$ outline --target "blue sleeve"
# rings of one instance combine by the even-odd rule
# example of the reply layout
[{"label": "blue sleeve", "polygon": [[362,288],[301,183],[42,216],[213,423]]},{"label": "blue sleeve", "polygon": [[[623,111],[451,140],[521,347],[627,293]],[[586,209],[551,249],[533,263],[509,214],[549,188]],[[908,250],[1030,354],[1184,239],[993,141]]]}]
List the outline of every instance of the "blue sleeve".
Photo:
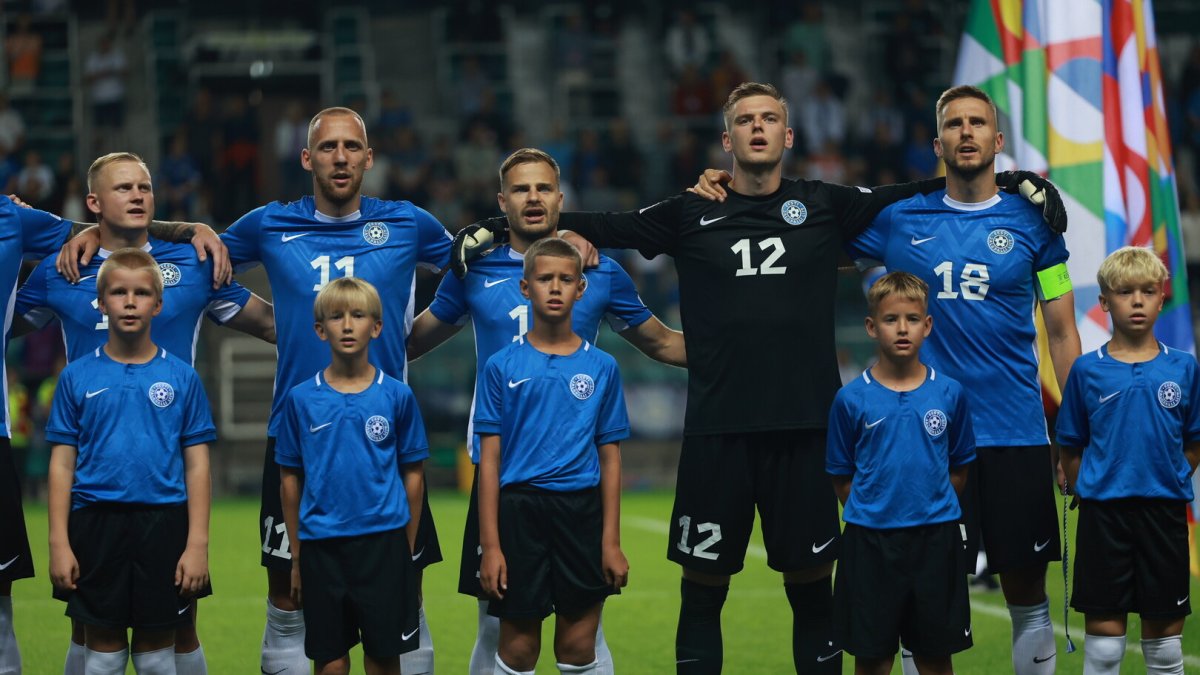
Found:
[{"label": "blue sleeve", "polygon": [[397,409],[395,413],[395,417],[399,431],[397,438],[398,461],[400,465],[414,463],[429,458],[429,446],[423,421],[417,402],[410,389],[402,386],[397,397]]},{"label": "blue sleeve", "polygon": [[643,303],[628,273],[615,261],[608,259],[610,290],[610,296],[607,310],[609,326],[616,332],[620,332],[630,327],[635,327],[647,321],[653,314]]},{"label": "blue sleeve", "polygon": [[78,403],[73,384],[73,369],[65,369],[61,374],[53,397],[50,416],[46,423],[45,434],[46,441],[53,444],[62,444],[78,447],[78,441],[80,432]]},{"label": "blue sleeve", "polygon": [[851,260],[871,260],[883,262],[890,233],[892,219],[898,207],[896,202],[884,208],[877,214],[868,227],[864,230],[854,239],[846,245],[846,251]]},{"label": "blue sleeve", "polygon": [[950,434],[949,463],[950,467],[958,467],[976,460],[976,445],[972,419],[965,393],[960,386],[955,388],[955,396],[954,407],[952,411],[953,418],[949,430]]},{"label": "blue sleeve", "polygon": [[206,443],[210,443],[216,440],[216,430],[211,414],[211,409],[205,391],[198,375],[195,371],[188,368],[189,372],[186,379],[187,390],[186,394],[184,427],[181,431],[181,446],[186,447]]},{"label": "blue sleeve", "polygon": [[475,434],[501,434],[501,416],[503,412],[503,405],[502,398],[504,386],[502,364],[504,351],[500,351],[489,359],[485,367],[482,389],[477,392],[475,413],[473,426]]},{"label": "blue sleeve", "polygon": [[220,237],[228,249],[231,263],[240,270],[245,269],[262,262],[263,256],[261,245],[261,225],[266,206],[262,206],[251,211],[241,217],[222,233]]},{"label": "blue sleeve", "polygon": [[1084,393],[1085,375],[1078,358],[1071,368],[1063,394],[1055,428],[1057,440],[1060,445],[1079,448],[1085,448],[1090,440],[1090,433]]},{"label": "blue sleeve", "polygon": [[1041,271],[1068,261],[1069,255],[1063,235],[1050,233],[1044,226],[1039,213],[1038,218],[1038,225],[1046,232],[1046,238],[1036,254],[1034,262],[1035,271]]},{"label": "blue sleeve", "polygon": [[826,465],[827,473],[833,475],[850,476],[856,473],[856,466],[854,458],[857,439],[855,432],[854,415],[844,389],[838,392],[831,409],[827,434]]},{"label": "blue sleeve", "polygon": [[27,316],[33,311],[48,308],[48,295],[46,277],[47,269],[54,269],[55,255],[43,260],[33,271],[17,293],[15,309],[15,315],[26,318],[40,327],[46,323],[48,316],[42,316],[40,311],[36,316]]},{"label": "blue sleeve", "polygon": [[289,390],[285,395],[279,419],[281,423],[277,431],[275,447],[275,460],[277,464],[294,468],[302,468],[303,464],[300,449],[299,431],[301,427],[298,417],[297,407],[294,392]]},{"label": "blue sleeve", "polygon": [[26,259],[36,260],[51,256],[63,246],[70,234],[72,223],[57,216],[40,210],[28,208],[15,208],[21,225],[22,247],[22,256]]},{"label": "blue sleeve", "polygon": [[431,314],[444,324],[459,325],[463,324],[468,313],[464,283],[453,274],[446,274],[442,278],[434,298],[429,307]]},{"label": "blue sleeve", "polygon": [[[210,319],[219,324],[223,324],[238,313],[240,309],[245,307],[251,296],[251,291],[234,280],[230,284],[222,285],[217,289],[210,289],[209,298],[209,305],[210,309],[207,313]],[[213,303],[227,303],[235,305],[239,308],[237,312],[225,315],[219,315],[212,310]],[[211,261],[208,266],[211,272]]]},{"label": "blue sleeve", "polygon": [[1194,442],[1200,440],[1200,366],[1194,358],[1188,358],[1188,367],[1190,384],[1188,396],[1188,407],[1186,412],[1185,427],[1183,435],[1185,442]]},{"label": "blue sleeve", "polygon": [[432,214],[414,205],[413,209],[418,231],[419,248],[417,256],[418,261],[435,268],[439,271],[447,267],[450,259],[452,236],[445,228]]},{"label": "blue sleeve", "polygon": [[630,437],[630,427],[619,368],[614,360],[610,360],[606,373],[607,382],[604,388],[604,394],[598,414],[595,441],[597,445],[617,442]]}]

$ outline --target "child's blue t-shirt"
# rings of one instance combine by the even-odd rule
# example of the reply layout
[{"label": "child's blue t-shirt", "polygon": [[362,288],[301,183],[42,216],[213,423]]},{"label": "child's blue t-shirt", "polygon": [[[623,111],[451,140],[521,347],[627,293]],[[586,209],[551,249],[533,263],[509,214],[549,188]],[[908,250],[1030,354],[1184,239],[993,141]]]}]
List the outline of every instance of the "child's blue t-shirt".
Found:
[{"label": "child's blue t-shirt", "polygon": [[1195,357],[1160,344],[1160,354],[1144,363],[1125,363],[1109,356],[1107,344],[1078,358],[1071,369],[1056,424],[1057,439],[1060,445],[1082,449],[1082,462],[1074,490],[1081,499],[1110,500],[1133,497],[1192,501],[1191,469],[1184,452],[1185,444],[1200,440],[1200,375]]},{"label": "child's blue t-shirt", "polygon": [[299,538],[305,540],[362,535],[398,529],[408,524],[410,514],[400,466],[428,458],[428,444],[420,410],[409,386],[376,370],[375,380],[365,391],[349,394],[339,392],[327,384],[321,371],[289,390],[284,398],[274,455],[278,465],[299,468],[305,474],[299,514]]},{"label": "child's blue t-shirt", "polygon": [[[533,325],[531,303],[520,292],[520,281],[523,275],[524,256],[506,244],[473,262],[465,279],[460,280],[454,275],[445,275],[429,310],[439,321],[459,326],[470,320],[474,328],[476,363],[475,400],[483,384],[484,366],[493,355],[525,334]],[[600,320],[605,318],[614,332],[620,332],[643,323],[653,315],[639,297],[632,281],[624,269],[609,257],[601,255],[598,267],[584,270],[587,284],[582,297],[574,306],[572,316],[573,331],[594,343],[598,337]],[[468,446],[472,461],[479,463],[479,440],[471,422],[468,429]]]},{"label": "child's blue t-shirt", "polygon": [[476,403],[474,426],[476,434],[498,434],[500,438],[500,486],[523,484],[554,491],[572,491],[597,486],[600,480],[598,446],[629,438],[630,430],[619,371],[615,359],[585,341],[573,354],[563,356],[542,353],[522,338],[497,352],[487,363]]},{"label": "child's blue t-shirt", "polygon": [[77,455],[72,494],[72,509],[96,503],[117,503],[169,505],[187,502],[183,448],[214,441],[216,434],[204,388],[194,368],[160,347],[156,356],[143,364],[127,364],[114,361],[99,347],[90,354],[70,362],[60,376],[46,428],[46,438],[49,443],[75,446]]},{"label": "child's blue t-shirt", "polygon": [[874,380],[869,369],[838,391],[831,411],[827,439],[826,471],[833,476],[853,476],[851,493],[842,511],[845,522],[876,529],[894,529],[954,521],[961,516],[959,501],[948,476],[950,470],[975,460],[975,443],[972,420],[961,384],[929,367],[926,380],[915,391],[896,392]]}]

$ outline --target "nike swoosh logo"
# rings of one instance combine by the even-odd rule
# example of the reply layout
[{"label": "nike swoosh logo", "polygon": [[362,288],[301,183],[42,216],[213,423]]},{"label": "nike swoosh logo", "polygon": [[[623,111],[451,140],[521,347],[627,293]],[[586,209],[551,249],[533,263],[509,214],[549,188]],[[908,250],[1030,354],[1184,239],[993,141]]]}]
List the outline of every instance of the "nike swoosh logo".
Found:
[{"label": "nike swoosh logo", "polygon": [[925,243],[934,239],[936,239],[936,236],[921,239],[917,239],[914,235],[910,243],[915,246]]},{"label": "nike swoosh logo", "polygon": [[501,278],[503,279],[491,280],[484,280],[484,288],[490,288],[501,283],[508,281],[511,278]]},{"label": "nike swoosh logo", "polygon": [[841,654],[843,650],[838,650],[832,654],[824,656],[818,656],[816,660],[819,663],[823,663],[836,657]]},{"label": "nike swoosh logo", "polygon": [[969,637],[971,633],[971,629],[969,626],[968,628],[964,629],[964,636],[965,636]]},{"label": "nike swoosh logo", "polygon": [[825,549],[829,545],[833,542],[836,537],[834,537],[819,546],[814,542],[812,546],[812,553],[818,553]]},{"label": "nike swoosh logo", "polygon": [[87,391],[85,394],[85,398],[89,399],[94,397],[110,389],[107,387],[96,391]]},{"label": "nike swoosh logo", "polygon": [[18,560],[20,556],[18,555],[13,558],[4,564],[0,565],[0,571],[5,570]]},{"label": "nike swoosh logo", "polygon": [[407,641],[417,634],[419,627],[410,632],[402,634],[402,642]]},{"label": "nike swoosh logo", "polygon": [[1038,664],[1044,663],[1048,661],[1056,656],[1056,652],[1044,658],[1033,657],[1033,663]]},{"label": "nike swoosh logo", "polygon": [[302,237],[307,236],[312,233],[299,233],[301,234],[287,235],[286,234],[281,236],[281,242],[286,243],[292,240]]},{"label": "nike swoosh logo", "polygon": [[533,378],[525,378],[515,382],[511,380],[508,382],[508,386],[511,390],[522,384],[532,379]]},{"label": "nike swoosh logo", "polygon": [[423,547],[421,550],[411,556],[411,560],[415,562],[416,561],[423,555],[424,549]]},{"label": "nike swoosh logo", "polygon": [[1099,401],[1101,404],[1106,402],[1111,399],[1119,395],[1122,392],[1118,391],[1111,394],[1104,396],[1099,396]]},{"label": "nike swoosh logo", "polygon": [[188,611],[189,611],[190,607],[191,606],[185,606],[185,607],[177,611],[177,615],[182,615]]},{"label": "nike swoosh logo", "polygon": [[86,275],[88,276],[79,277],[81,278],[77,281],[80,283],[89,279],[97,278],[96,277],[96,275]]},{"label": "nike swoosh logo", "polygon": [[694,658],[690,659],[681,659],[676,661],[676,664],[691,663],[700,661],[701,660],[697,658]]},{"label": "nike swoosh logo", "polygon": [[332,422],[328,423],[325,423],[321,425],[315,427],[310,425],[310,432],[314,433],[318,431],[331,425]]},{"label": "nike swoosh logo", "polygon": [[700,226],[706,226],[721,220],[728,216],[720,216],[715,218],[709,219],[701,216],[700,222]]},{"label": "nike swoosh logo", "polygon": [[278,675],[282,673],[288,669],[287,667],[282,668],[276,671],[268,671],[260,666],[261,673],[264,675]]},{"label": "nike swoosh logo", "polygon": [[870,430],[877,426],[886,419],[886,415],[885,417],[870,423],[865,423],[865,429]]},{"label": "nike swoosh logo", "polygon": [[1039,543],[1035,542],[1033,548],[1035,552],[1040,552],[1048,546],[1050,540],[1048,538],[1045,542]]},{"label": "nike swoosh logo", "polygon": [[1185,596],[1181,599],[1177,600],[1176,604],[1178,605],[1176,606],[1181,606],[1188,601],[1188,600],[1190,596]]}]

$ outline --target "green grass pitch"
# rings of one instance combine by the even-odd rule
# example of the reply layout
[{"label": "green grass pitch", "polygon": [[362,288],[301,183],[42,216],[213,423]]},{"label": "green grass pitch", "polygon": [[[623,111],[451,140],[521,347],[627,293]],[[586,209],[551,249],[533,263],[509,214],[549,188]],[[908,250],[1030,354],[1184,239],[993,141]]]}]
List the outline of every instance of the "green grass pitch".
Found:
[{"label": "green grass pitch", "polygon": [[[623,503],[623,546],[631,565],[630,587],[607,604],[604,625],[619,673],[665,675],[673,672],[673,643],[678,604],[679,570],[665,558],[666,526],[671,507],[671,494],[660,492],[626,493]],[[215,595],[201,603],[199,627],[211,674],[258,673],[258,654],[264,619],[264,577],[258,562],[255,522],[257,500],[222,500],[214,504],[210,560]],[[778,674],[792,672],[790,645],[791,619],[779,575],[767,569],[760,541],[751,547],[744,571],[735,577],[723,616],[726,673]],[[439,492],[430,496],[446,561],[427,570],[424,586],[425,605],[435,644],[437,672],[465,674],[476,623],[476,604],[456,593],[458,557],[467,498],[454,492]],[[30,505],[26,511],[39,577],[14,583],[15,624],[27,675],[60,674],[69,630],[62,604],[51,599],[46,566],[46,508]],[[1002,597],[997,592],[972,595],[974,648],[955,658],[956,671],[962,675],[1009,672],[1009,624]],[[1048,585],[1058,638],[1058,673],[1082,673],[1083,624],[1081,615],[1071,613],[1071,634],[1080,651],[1067,655],[1062,634],[1062,593],[1061,566],[1051,566]],[[1189,623],[1183,640],[1187,670],[1200,672],[1200,633]],[[1131,642],[1122,673],[1145,672],[1141,656],[1134,648],[1139,629],[1135,618],[1130,625]],[[539,673],[555,673],[548,621]],[[361,672],[361,655],[354,653],[354,672]],[[852,659],[847,658],[844,670],[852,673]],[[1200,585],[1193,579],[1193,596]]]}]

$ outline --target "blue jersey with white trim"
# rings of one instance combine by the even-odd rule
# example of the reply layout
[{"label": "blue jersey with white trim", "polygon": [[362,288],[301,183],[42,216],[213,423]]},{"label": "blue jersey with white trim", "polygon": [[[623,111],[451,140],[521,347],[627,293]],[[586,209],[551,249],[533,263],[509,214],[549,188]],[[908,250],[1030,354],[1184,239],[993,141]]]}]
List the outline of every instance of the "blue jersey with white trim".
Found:
[{"label": "blue jersey with white trim", "polygon": [[977,443],[981,446],[1023,446],[1048,444],[1039,376],[1034,312],[1038,298],[1036,273],[1067,261],[1068,253],[1062,237],[1047,230],[1040,212],[1019,196],[1001,193],[980,204],[965,204],[949,199],[943,190],[898,201],[884,209],[869,227],[847,247],[852,258],[881,261],[889,270],[913,273],[930,286],[929,312],[934,318],[934,330],[923,346],[922,360],[962,383],[970,399]]},{"label": "blue jersey with white trim", "polygon": [[[173,243],[151,238],[143,249],[154,257],[163,275],[163,309],[151,324],[151,338],[156,344],[189,363],[194,363],[200,325],[205,313],[215,322],[223,324],[241,311],[250,298],[250,291],[236,283],[212,289],[212,261],[200,262],[191,244]],[[41,262],[18,292],[15,312],[40,328],[55,315],[60,321],[69,362],[86,355],[108,342],[108,321],[98,308],[96,276],[109,251],[101,249],[86,266],[80,267],[80,283],[72,284],[55,270],[57,254]]]},{"label": "blue jersey with white trim", "polygon": [[317,292],[334,277],[351,276],[362,278],[376,286],[383,304],[383,328],[379,339],[373,342],[369,358],[375,366],[404,380],[406,372],[405,343],[412,324],[416,268],[419,264],[438,271],[449,263],[451,236],[431,214],[407,202],[362,197],[359,211],[336,220],[317,212],[312,196],[290,203],[274,202],[246,214],[221,234],[235,266],[243,268],[263,263],[272,291],[278,342],[278,358],[269,434],[276,437],[283,396],[291,388],[330,362],[329,347],[320,341],[313,328],[313,305]]},{"label": "blue jersey with white trim", "polygon": [[377,369],[373,383],[364,391],[347,395],[330,387],[321,371],[290,389],[284,398],[275,450],[277,464],[302,469],[304,476],[299,518],[299,537],[304,540],[361,535],[398,529],[408,524],[410,514],[400,466],[425,460],[429,455],[423,420],[410,387]]},{"label": "blue jersey with white trim", "polygon": [[101,347],[69,363],[60,376],[46,428],[46,438],[49,443],[74,446],[78,451],[72,491],[72,509],[95,503],[119,503],[168,505],[187,501],[183,448],[214,441],[216,433],[204,388],[195,370],[182,360],[160,348],[154,358],[144,364],[122,364],[111,359]]},{"label": "blue jersey with white trim", "polygon": [[[57,252],[69,237],[72,223],[52,214],[40,210],[18,207],[6,196],[0,195],[0,295],[4,300],[3,326],[0,335],[0,345],[6,353],[14,315],[13,311],[17,287],[18,274],[23,260],[35,260],[47,257]],[[8,406],[4,405],[0,413],[0,437],[9,437]],[[8,400],[6,361],[0,358],[0,376],[4,377],[0,387],[4,396],[4,402]]]},{"label": "blue jersey with white trim", "polygon": [[487,363],[474,417],[475,432],[479,434],[498,434],[500,438],[500,486],[525,484],[552,491],[572,491],[597,486],[600,480],[598,446],[629,438],[630,430],[619,371],[615,359],[584,341],[574,353],[565,356],[542,353],[522,338],[497,352]]},{"label": "blue jersey with white trim", "polygon": [[975,441],[966,397],[961,384],[928,367],[926,380],[916,390],[900,392],[887,388],[873,378],[869,369],[839,390],[831,410],[828,430],[826,464],[829,475],[853,477],[851,492],[843,510],[844,522],[877,529],[890,529],[956,521],[961,515],[959,501],[948,476],[950,470],[975,460]]},{"label": "blue jersey with white trim", "polygon": [[1193,500],[1191,469],[1184,452],[1185,445],[1200,440],[1200,374],[1196,359],[1188,353],[1161,346],[1156,358],[1143,363],[1125,363],[1110,356],[1107,344],[1094,351],[1080,356],[1072,366],[1056,423],[1057,439],[1061,445],[1082,449],[1082,460],[1075,490],[1081,499],[1110,500],[1130,497]]},{"label": "blue jersey with white trim", "polygon": [[[469,320],[473,323],[477,361],[475,391],[482,389],[484,366],[493,354],[516,341],[532,326],[533,318],[530,301],[520,293],[524,256],[505,244],[473,262],[465,279],[460,280],[454,275],[445,275],[429,310],[439,321],[460,326]],[[601,255],[598,267],[583,271],[587,283],[583,296],[573,306],[572,325],[574,332],[594,344],[598,337],[601,318],[607,320],[612,330],[618,333],[643,323],[653,315],[639,297],[631,279],[624,269],[609,257]],[[468,446],[472,461],[479,463],[479,440],[472,428],[468,428]]]}]

